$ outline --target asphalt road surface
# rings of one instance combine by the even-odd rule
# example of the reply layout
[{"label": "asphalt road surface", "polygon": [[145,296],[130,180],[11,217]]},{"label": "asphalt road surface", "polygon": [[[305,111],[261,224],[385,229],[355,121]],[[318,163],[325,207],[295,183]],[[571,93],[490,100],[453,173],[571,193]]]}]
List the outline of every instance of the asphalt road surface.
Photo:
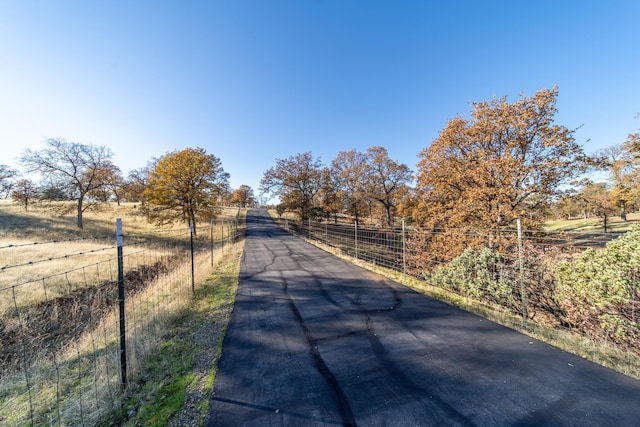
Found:
[{"label": "asphalt road surface", "polygon": [[419,294],[403,286],[341,260],[277,228],[265,211],[253,211],[247,217],[247,237],[238,293],[225,340],[211,402],[208,426],[354,425],[365,426],[525,426],[529,425],[606,426],[640,426],[640,382],[616,373],[464,311]]}]

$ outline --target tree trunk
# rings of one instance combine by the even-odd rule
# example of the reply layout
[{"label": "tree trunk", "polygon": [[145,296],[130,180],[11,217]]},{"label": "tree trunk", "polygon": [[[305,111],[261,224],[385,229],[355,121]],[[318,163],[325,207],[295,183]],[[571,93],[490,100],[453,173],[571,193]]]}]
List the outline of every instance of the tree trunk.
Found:
[{"label": "tree trunk", "polygon": [[604,232],[607,233],[608,229],[607,231],[607,222],[608,216],[607,218],[607,214],[605,211],[603,221],[604,228]]},{"label": "tree trunk", "polygon": [[627,221],[626,210],[626,206],[624,201],[621,201],[620,212],[620,214],[621,220],[626,222]]},{"label": "tree trunk", "polygon": [[78,228],[83,229],[83,212],[82,208],[83,204],[83,198],[81,195],[78,199],[77,206],[77,224]]},{"label": "tree trunk", "polygon": [[387,224],[390,228],[392,225],[392,221],[393,221],[391,213],[392,207],[391,205],[384,204],[384,205],[386,212],[386,216]]}]

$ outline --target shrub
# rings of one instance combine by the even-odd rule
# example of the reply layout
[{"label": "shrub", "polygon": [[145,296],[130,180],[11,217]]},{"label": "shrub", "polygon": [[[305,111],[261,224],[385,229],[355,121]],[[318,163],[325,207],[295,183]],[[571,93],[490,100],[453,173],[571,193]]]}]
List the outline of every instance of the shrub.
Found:
[{"label": "shrub", "polygon": [[487,248],[466,248],[463,253],[446,265],[438,268],[433,274],[427,274],[426,278],[434,285],[443,287],[465,296],[489,303],[493,303],[508,307],[512,305],[513,286],[502,274],[503,257],[497,252]]},{"label": "shrub", "polygon": [[640,224],[622,236],[608,243],[604,249],[599,250],[589,249],[578,256],[571,262],[560,262],[556,267],[556,298],[566,314],[566,320],[579,331],[595,338],[603,338],[640,351]]}]

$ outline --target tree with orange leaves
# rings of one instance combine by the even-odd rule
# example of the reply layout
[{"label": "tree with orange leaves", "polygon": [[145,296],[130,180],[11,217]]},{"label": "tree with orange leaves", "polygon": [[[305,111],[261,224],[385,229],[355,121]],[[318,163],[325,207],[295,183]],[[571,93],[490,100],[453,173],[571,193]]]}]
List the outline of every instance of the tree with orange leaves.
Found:
[{"label": "tree with orange leaves", "polygon": [[188,148],[183,150],[171,152],[159,159],[149,177],[143,196],[147,203],[143,209],[148,218],[158,224],[180,221],[192,224],[194,235],[196,235],[196,219],[210,220],[216,217],[220,207],[220,201],[228,187],[229,174],[223,170],[220,159],[201,148]]},{"label": "tree with orange leaves", "polygon": [[429,147],[424,149],[419,156],[416,198],[412,212],[416,224],[427,229],[451,230],[475,230],[487,234],[506,228],[514,228],[517,218],[522,217],[524,227],[537,227],[543,220],[543,214],[549,202],[561,192],[561,185],[576,176],[582,169],[583,151],[575,141],[573,131],[555,123],[558,88],[550,90],[542,89],[532,97],[525,96],[513,103],[508,103],[506,97],[472,104],[471,116],[468,120],[458,116],[451,120]]}]

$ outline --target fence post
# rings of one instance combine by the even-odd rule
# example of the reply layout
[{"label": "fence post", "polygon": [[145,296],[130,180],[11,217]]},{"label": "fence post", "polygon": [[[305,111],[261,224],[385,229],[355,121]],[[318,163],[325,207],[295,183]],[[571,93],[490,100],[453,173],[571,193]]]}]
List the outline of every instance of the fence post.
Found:
[{"label": "fence post", "polygon": [[522,308],[523,324],[526,325],[528,317],[527,310],[527,302],[525,285],[524,280],[524,263],[523,252],[522,229],[521,220],[519,217],[517,220],[518,249],[519,267],[519,274],[520,288]]},{"label": "fence post", "polygon": [[123,394],[126,390],[127,380],[127,358],[126,339],[125,316],[125,298],[124,279],[123,256],[122,222],[121,218],[116,218],[116,239],[117,247],[118,269],[118,292],[119,314],[120,344],[120,359],[121,381],[121,391]]},{"label": "fence post", "polygon": [[406,251],[405,230],[405,221],[403,218],[402,223],[402,244],[403,264],[403,282],[407,281],[406,280]]},{"label": "fence post", "polygon": [[328,245],[328,223],[329,219],[327,218],[326,217],[325,226],[325,244]]},{"label": "fence post", "polygon": [[355,222],[354,220],[355,238],[355,258],[358,259],[358,226],[357,219]]},{"label": "fence post", "polygon": [[192,220],[190,220],[190,241],[191,263],[191,276],[192,294],[195,295],[195,276],[194,255],[194,244],[193,239],[194,229],[194,225]]},{"label": "fence post", "polygon": [[211,267],[213,267],[214,249],[214,221],[210,219],[210,251]]}]

